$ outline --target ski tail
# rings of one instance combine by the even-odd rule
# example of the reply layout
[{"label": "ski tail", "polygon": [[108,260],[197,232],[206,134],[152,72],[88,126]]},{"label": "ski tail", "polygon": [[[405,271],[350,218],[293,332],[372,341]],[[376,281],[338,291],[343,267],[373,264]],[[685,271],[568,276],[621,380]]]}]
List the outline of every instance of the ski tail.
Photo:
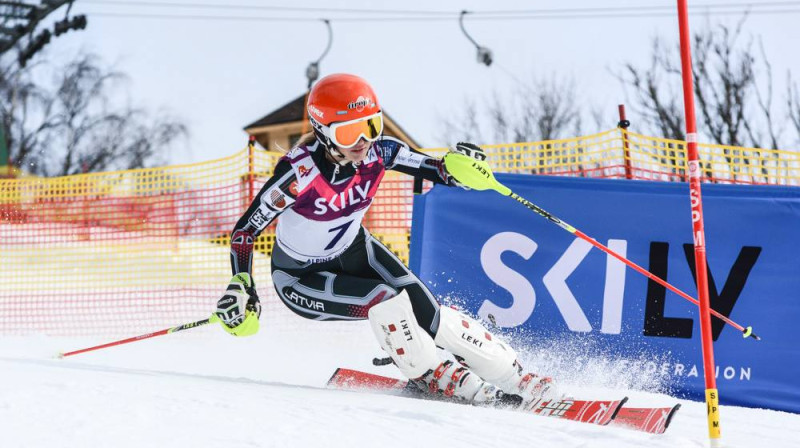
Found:
[{"label": "ski tail", "polygon": [[407,381],[350,369],[342,368],[337,368],[331,377],[328,382],[328,387],[342,389],[390,390],[401,389],[405,388]]}]

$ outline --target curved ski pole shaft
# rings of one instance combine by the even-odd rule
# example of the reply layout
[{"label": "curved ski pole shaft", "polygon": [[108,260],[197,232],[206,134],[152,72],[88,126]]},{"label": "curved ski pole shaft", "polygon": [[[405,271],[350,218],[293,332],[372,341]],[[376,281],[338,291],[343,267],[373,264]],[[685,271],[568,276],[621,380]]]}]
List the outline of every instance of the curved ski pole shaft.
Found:
[{"label": "curved ski pole shaft", "polygon": [[174,327],[150,333],[145,334],[108,343],[78,350],[59,354],[59,358],[62,358],[87,352],[138,341],[155,337],[169,334],[201,326],[214,322],[216,322],[215,317],[212,316],[211,318],[189,323]]},{"label": "curved ski pole shaft", "polygon": [[[699,301],[633,262],[619,254],[541,208],[515,193],[511,192],[509,196],[546,219],[589,243],[635,270],[694,304],[699,306]],[[752,332],[752,327],[743,327],[715,310],[711,309],[710,312],[715,316],[743,333],[743,338],[751,337],[757,341],[761,338]]]}]

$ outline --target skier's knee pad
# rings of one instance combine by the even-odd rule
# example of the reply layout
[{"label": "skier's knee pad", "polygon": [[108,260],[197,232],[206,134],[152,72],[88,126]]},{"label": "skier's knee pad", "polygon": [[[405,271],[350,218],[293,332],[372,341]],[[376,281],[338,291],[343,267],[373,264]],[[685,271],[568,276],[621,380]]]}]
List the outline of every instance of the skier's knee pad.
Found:
[{"label": "skier's knee pad", "polygon": [[485,380],[495,384],[501,384],[520,375],[520,369],[515,351],[507,344],[491,334],[481,323],[452,308],[442,306],[440,310],[440,323],[435,339],[435,344],[453,353],[460,361]]},{"label": "skier's knee pad", "polygon": [[389,355],[403,374],[410,379],[415,379],[420,377],[430,370],[435,368],[441,363],[436,352],[436,346],[431,336],[420,328],[417,322],[407,293],[403,291],[396,296],[369,308],[368,317],[372,328],[380,345]]}]

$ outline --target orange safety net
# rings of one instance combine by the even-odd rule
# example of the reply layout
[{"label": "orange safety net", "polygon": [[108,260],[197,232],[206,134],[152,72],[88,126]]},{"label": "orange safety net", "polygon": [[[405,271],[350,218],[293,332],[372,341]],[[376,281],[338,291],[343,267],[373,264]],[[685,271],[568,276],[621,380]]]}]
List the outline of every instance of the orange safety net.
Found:
[{"label": "orange safety net", "polygon": [[[235,222],[246,208],[251,189],[249,173],[256,173],[255,163],[266,173],[274,164],[278,155],[262,153],[251,164],[246,151],[208,163],[52,178],[32,178],[0,181],[0,316],[0,334],[40,333],[53,335],[126,334],[157,329],[207,317],[230,276],[228,236]],[[268,277],[268,267],[257,263],[257,276]]]}]

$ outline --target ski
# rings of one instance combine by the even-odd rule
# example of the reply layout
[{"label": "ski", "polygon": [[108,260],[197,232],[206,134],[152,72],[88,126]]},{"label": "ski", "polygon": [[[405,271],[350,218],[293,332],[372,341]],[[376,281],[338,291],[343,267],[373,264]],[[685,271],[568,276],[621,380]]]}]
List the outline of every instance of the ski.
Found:
[{"label": "ski", "polygon": [[[606,425],[613,421],[617,413],[628,398],[624,398],[620,400],[595,400],[591,401],[567,399],[545,402],[532,411],[534,414],[544,416],[600,425]],[[361,390],[390,392],[396,390],[399,394],[428,399],[437,399],[432,396],[421,394],[415,386],[409,386],[407,381],[350,369],[338,368],[328,382],[328,387],[339,389]]]},{"label": "ski", "polygon": [[[537,415],[553,417],[601,425],[612,425],[654,434],[661,434],[665,432],[681,404],[670,407],[648,408],[627,408],[623,406],[628,398],[624,398],[620,400],[608,401],[563,400],[543,404],[533,411]],[[407,381],[361,371],[343,368],[338,368],[328,382],[328,387],[339,389],[361,390],[390,392],[395,391],[399,394],[431,399],[436,398],[426,395],[422,395],[414,386],[409,386]]]}]

